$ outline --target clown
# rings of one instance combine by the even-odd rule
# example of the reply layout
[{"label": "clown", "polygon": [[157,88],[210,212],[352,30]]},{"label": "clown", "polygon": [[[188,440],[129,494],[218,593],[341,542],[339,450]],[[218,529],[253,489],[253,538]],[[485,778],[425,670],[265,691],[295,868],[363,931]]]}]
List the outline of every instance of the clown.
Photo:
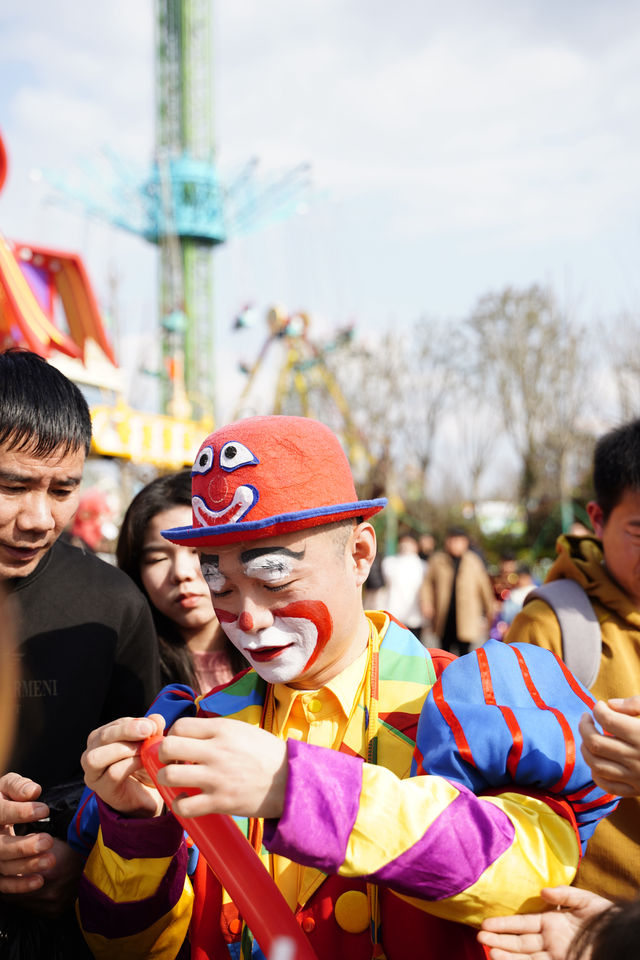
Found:
[{"label": "clown", "polygon": [[[557,659],[536,648],[514,649],[496,642],[457,661],[441,651],[426,651],[412,634],[382,611],[363,611],[361,591],[375,556],[375,532],[368,519],[384,506],[385,500],[358,501],[346,456],[332,431],[306,418],[251,418],[222,428],[205,439],[193,463],[193,525],[163,532],[170,541],[197,548],[221,626],[253,668],[200,698],[186,687],[165,688],[145,718],[124,718],[91,734],[83,760],[86,782],[96,792],[100,831],[87,863],[79,901],[79,917],[94,956],[173,959],[187,951],[203,960],[262,954],[238,910],[200,860],[194,869],[179,826],[141,769],[140,744],[147,736],[168,729],[159,750],[161,783],[179,792],[171,810],[183,819],[218,812],[236,816],[321,960],[381,957],[468,958],[484,955],[473,932],[486,915],[537,909],[540,887],[571,882],[586,839],[615,801],[593,785],[576,745],[577,725],[591,699]],[[86,839],[88,801],[72,830]]]},{"label": "clown", "polygon": [[[336,597],[335,566],[308,557],[314,543],[313,537],[295,536],[292,548],[281,546],[281,536],[300,531],[326,528],[329,523],[369,517],[384,507],[386,500],[358,501],[348,463],[329,428],[314,422],[314,444],[309,445],[309,421],[302,418],[256,418],[224,428],[205,440],[196,457],[193,470],[193,527],[165,532],[168,539],[200,548],[202,571],[212,593],[216,614],[228,636],[264,680],[312,688],[326,659],[341,657],[328,604],[318,598],[318,589]],[[254,581],[274,594],[268,617],[258,622],[250,603],[240,609],[235,584]],[[295,600],[283,606],[282,592],[304,569],[321,582],[295,596]],[[264,433],[273,433],[275,425],[282,433],[288,455],[285,462],[278,444],[264,446]],[[237,551],[228,545],[258,536],[261,546],[241,551],[234,569]],[[343,631],[346,651],[352,646],[349,623]],[[212,526],[215,530],[216,553],[208,553]],[[327,477],[327,462],[335,467]]]}]

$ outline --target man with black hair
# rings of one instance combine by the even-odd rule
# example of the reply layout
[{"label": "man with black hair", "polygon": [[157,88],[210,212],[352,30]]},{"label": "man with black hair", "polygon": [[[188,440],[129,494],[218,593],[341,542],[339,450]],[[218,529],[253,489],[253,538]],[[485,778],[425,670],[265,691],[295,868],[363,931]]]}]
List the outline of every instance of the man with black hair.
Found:
[{"label": "man with black hair", "polygon": [[66,829],[82,789],[81,755],[89,730],[118,716],[143,712],[160,685],[155,636],[147,603],[126,575],[93,556],[58,540],[77,508],[85,458],[91,443],[91,418],[81,390],[37,354],[14,349],[0,354],[0,578],[16,603],[19,631],[18,715],[14,747],[6,775],[0,777],[0,956],[28,938],[23,954],[35,958],[88,956],[70,911],[83,861],[66,843]]},{"label": "man with black hair", "polygon": [[[547,582],[565,579],[575,581],[585,592],[599,623],[601,638],[600,666],[590,691],[599,700],[630,697],[640,692],[640,423],[639,419],[618,427],[600,438],[595,447],[593,465],[594,500],[586,507],[596,536],[561,536],[556,544],[557,557],[546,578]],[[601,823],[595,833],[577,876],[576,885],[613,899],[635,897],[640,886],[640,802],[638,798],[625,797],[611,817]],[[558,619],[550,606],[540,598],[528,601],[514,620],[506,635],[507,642],[528,642],[551,650],[561,657],[566,651]],[[587,630],[577,637],[585,645]]]}]

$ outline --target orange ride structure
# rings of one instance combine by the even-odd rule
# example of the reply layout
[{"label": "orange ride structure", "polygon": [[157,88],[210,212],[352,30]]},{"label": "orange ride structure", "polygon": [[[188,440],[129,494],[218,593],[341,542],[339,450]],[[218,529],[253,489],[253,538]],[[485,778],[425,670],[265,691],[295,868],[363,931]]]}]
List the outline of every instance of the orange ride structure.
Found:
[{"label": "orange ride structure", "polygon": [[[70,357],[84,360],[87,340],[92,339],[115,367],[116,361],[104,327],[93,289],[81,258],[76,254],[8,240],[0,232],[0,344],[3,349],[14,345],[23,346],[47,358],[56,350]],[[0,191],[4,184],[7,173],[7,156],[3,141],[0,135]],[[70,332],[64,332],[56,323],[56,312],[60,303]]]},{"label": "orange ride structure", "polygon": [[[94,436],[92,453],[151,465],[161,469],[174,469],[191,463],[202,435],[210,430],[211,423],[135,411],[127,406],[119,388],[118,366],[89,276],[80,255],[34,244],[9,240],[0,231],[0,350],[15,346],[27,348],[51,361],[81,386],[97,387],[109,402],[91,406]],[[112,368],[113,376],[95,380],[89,375],[87,360],[98,359],[100,366]],[[0,192],[6,180],[8,169],[7,152],[0,133]]]}]

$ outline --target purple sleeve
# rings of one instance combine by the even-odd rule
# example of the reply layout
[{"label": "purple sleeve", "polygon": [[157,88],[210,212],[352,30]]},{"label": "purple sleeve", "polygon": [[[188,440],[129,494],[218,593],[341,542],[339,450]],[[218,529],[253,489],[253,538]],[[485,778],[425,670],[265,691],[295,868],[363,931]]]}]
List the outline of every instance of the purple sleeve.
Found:
[{"label": "purple sleeve", "polygon": [[[450,897],[470,887],[513,843],[514,827],[502,810],[491,804],[482,803],[469,789],[437,777],[422,777],[401,781],[388,769],[367,765],[359,758],[292,740],[287,742],[289,765],[284,812],[280,819],[265,821],[264,842],[268,850],[322,871],[372,879],[402,893],[432,900]],[[360,837],[353,826],[364,808],[368,809],[359,825]],[[385,842],[391,830],[401,844]],[[370,829],[364,843],[361,833],[364,824]],[[397,812],[397,823],[391,811]]]},{"label": "purple sleeve", "polygon": [[344,859],[344,851],[359,809],[363,762],[360,758],[348,756],[337,751],[310,745],[290,739],[287,743],[289,770],[287,782],[284,814],[278,819],[264,821],[264,843],[271,851],[328,872],[336,872]]},{"label": "purple sleeve", "polygon": [[127,861],[139,858],[153,858],[168,859],[169,863],[153,895],[141,900],[134,899],[116,902],[96,884],[101,873],[94,874],[91,868],[91,859],[79,883],[78,906],[81,925],[86,934],[123,937],[134,936],[152,925],[161,917],[170,913],[178,902],[183,892],[187,865],[187,852],[182,827],[171,814],[148,819],[126,818],[98,799],[98,805],[104,845],[121,859],[123,871],[128,871]]}]

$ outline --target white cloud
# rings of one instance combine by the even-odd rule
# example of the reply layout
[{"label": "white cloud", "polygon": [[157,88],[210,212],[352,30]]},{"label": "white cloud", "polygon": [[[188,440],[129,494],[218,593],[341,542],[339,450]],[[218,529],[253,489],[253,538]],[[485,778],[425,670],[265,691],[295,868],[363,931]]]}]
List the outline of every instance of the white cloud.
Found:
[{"label": "white cloud", "polygon": [[[399,14],[417,26],[407,52],[401,53],[390,43],[364,61],[348,30],[340,34],[335,28],[340,11],[335,5],[307,10],[307,23],[318,20],[313,39],[294,44],[294,25],[284,29],[267,69],[268,46],[249,41],[248,53],[254,69],[240,74],[238,59],[225,64],[234,82],[227,80],[229,96],[221,108],[221,124],[238,150],[252,148],[283,166],[292,159],[312,157],[316,182],[343,197],[376,197],[397,208],[391,224],[394,238],[496,230],[499,243],[541,243],[549,238],[575,240],[596,232],[620,217],[630,192],[637,195],[633,174],[639,148],[633,116],[638,103],[640,41],[633,31],[620,29],[595,53],[587,30],[554,32],[554,18],[546,16],[547,31],[507,16],[482,22],[483,10],[468,8],[472,20],[455,27],[428,4],[431,21],[415,5],[406,3],[397,8]],[[248,23],[256,14],[258,34],[264,13],[247,3],[239,5]],[[375,38],[380,41],[383,28],[392,34],[397,19],[388,14]],[[362,25],[366,19],[359,4],[346,4],[349,13],[359,9]]]},{"label": "white cloud", "polygon": [[[312,163],[317,199],[308,217],[235,241],[216,255],[216,302],[220,352],[238,350],[227,329],[235,311],[251,297],[264,307],[278,300],[343,323],[353,315],[368,329],[389,321],[408,322],[425,310],[452,315],[467,309],[479,295],[502,284],[571,276],[588,310],[613,310],[634,298],[638,238],[635,223],[639,206],[640,6],[629,1],[515,4],[502,0],[456,0],[446,5],[426,0],[312,0],[214,0],[214,122],[220,163],[229,169],[257,154],[266,168],[286,170],[305,160]],[[155,290],[153,251],[46,202],[46,186],[30,184],[26,173],[35,166],[71,171],[96,159],[103,145],[140,164],[150,160],[153,147],[153,5],[151,0],[115,0],[103,5],[34,1],[0,18],[0,122],[10,155],[10,179],[0,201],[0,229],[9,234],[83,249],[99,290],[105,290],[108,258],[117,258],[133,327],[150,317]]]}]

